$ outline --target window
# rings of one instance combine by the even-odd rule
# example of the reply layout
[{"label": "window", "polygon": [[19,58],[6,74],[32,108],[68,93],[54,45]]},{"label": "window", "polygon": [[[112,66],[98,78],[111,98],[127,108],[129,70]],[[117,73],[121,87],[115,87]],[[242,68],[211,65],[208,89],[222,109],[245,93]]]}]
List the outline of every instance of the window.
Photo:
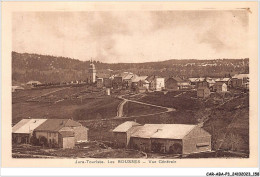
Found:
[{"label": "window", "polygon": [[196,146],[198,148],[202,147],[206,147],[209,146],[209,143],[207,142],[203,143],[197,143]]}]

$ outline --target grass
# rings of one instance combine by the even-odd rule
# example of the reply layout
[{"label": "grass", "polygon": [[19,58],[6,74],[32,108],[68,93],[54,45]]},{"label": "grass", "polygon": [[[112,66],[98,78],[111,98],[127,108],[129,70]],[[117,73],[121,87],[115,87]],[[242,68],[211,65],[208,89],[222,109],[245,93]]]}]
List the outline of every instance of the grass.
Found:
[{"label": "grass", "polygon": [[132,102],[126,102],[123,109],[124,115],[125,116],[127,117],[132,116],[137,116],[150,114],[162,112],[167,111],[167,109],[160,108],[146,105],[141,104]]},{"label": "grass", "polygon": [[104,143],[95,141],[91,141],[85,143],[77,144],[76,148],[70,149],[55,149],[45,148],[37,146],[31,146],[13,145],[13,149],[12,150],[13,154],[13,158],[58,158],[62,157],[71,158],[141,158],[145,156],[140,151],[123,149],[112,149],[112,148],[105,145]]},{"label": "grass", "polygon": [[[246,93],[241,95],[241,91],[236,90],[224,95],[213,93],[208,99],[197,99],[195,91],[188,91],[175,98],[181,91],[169,92],[164,95],[162,92],[148,93],[143,97],[138,97],[138,100],[144,102],[162,106],[176,108],[175,112],[166,113],[150,116],[138,116],[143,114],[161,112],[161,108],[152,107],[136,103],[128,102],[124,107],[124,111],[127,116],[137,116],[135,118],[113,119],[109,119],[116,116],[117,107],[121,100],[111,97],[102,95],[101,92],[95,92],[98,96],[95,98],[88,97],[94,95],[94,93],[89,93],[86,87],[81,87],[77,88],[67,88],[61,91],[55,92],[52,97],[65,98],[64,100],[55,104],[52,102],[26,102],[26,100],[34,96],[38,96],[52,91],[56,88],[39,90],[29,90],[13,93],[13,99],[12,112],[13,124],[24,118],[32,117],[33,118],[73,118],[89,128],[89,139],[92,141],[106,141],[113,142],[112,130],[117,126],[126,121],[136,121],[141,124],[197,124],[200,122],[204,122],[203,128],[212,135],[212,146],[213,150],[230,150],[238,152],[244,152],[249,154],[249,95]],[[104,152],[100,152],[101,156],[105,153],[111,153],[108,151]],[[83,99],[78,98],[83,95]],[[70,95],[78,95],[72,97]]]},{"label": "grass", "polygon": [[[17,92],[15,96],[13,94],[12,115],[13,122],[14,124],[22,119],[31,117],[32,118],[70,118],[76,120],[87,120],[96,119],[111,118],[116,116],[117,112],[117,107],[121,100],[108,96],[104,96],[96,98],[83,98],[71,97],[71,95],[82,94],[83,91],[86,90],[86,87],[74,87],[70,88],[65,88],[65,89],[46,96],[47,97],[42,98],[40,97],[41,101],[31,102],[25,101],[33,97],[29,94],[31,91],[34,98],[35,97],[41,96],[43,94],[54,91],[54,89],[47,89],[27,90],[23,92]],[[43,101],[50,95],[57,98],[59,100],[68,97],[68,98],[56,103]],[[90,95],[95,95],[90,93],[86,93]]]}]

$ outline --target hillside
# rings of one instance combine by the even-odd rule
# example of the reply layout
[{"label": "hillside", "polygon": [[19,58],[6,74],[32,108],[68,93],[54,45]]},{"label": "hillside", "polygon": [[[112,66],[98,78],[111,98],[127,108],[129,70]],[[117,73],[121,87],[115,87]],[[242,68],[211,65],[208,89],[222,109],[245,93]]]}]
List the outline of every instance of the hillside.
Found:
[{"label": "hillside", "polygon": [[[108,74],[113,74],[125,71],[129,71],[141,75],[156,75],[164,77],[172,76],[197,77],[209,76],[212,77],[222,77],[239,73],[249,73],[249,59],[227,59],[205,60],[186,59],[184,60],[171,59],[166,61],[142,63],[115,63],[111,64],[94,61],[97,69],[97,75],[101,75],[104,73]],[[12,80],[14,85],[18,84],[25,83],[31,80],[37,80],[44,83],[51,82],[63,82],[75,80],[86,80],[88,72],[89,61],[82,61],[75,59],[45,55],[12,52]],[[108,69],[113,70],[111,73],[108,73]]]}]

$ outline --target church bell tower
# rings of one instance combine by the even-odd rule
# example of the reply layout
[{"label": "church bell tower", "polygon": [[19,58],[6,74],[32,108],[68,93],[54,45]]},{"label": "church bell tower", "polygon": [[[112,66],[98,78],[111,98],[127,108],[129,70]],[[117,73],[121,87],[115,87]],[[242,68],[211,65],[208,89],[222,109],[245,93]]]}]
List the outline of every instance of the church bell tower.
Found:
[{"label": "church bell tower", "polygon": [[88,73],[88,83],[95,83],[96,81],[96,71],[95,66],[92,61],[91,59],[89,68]]}]

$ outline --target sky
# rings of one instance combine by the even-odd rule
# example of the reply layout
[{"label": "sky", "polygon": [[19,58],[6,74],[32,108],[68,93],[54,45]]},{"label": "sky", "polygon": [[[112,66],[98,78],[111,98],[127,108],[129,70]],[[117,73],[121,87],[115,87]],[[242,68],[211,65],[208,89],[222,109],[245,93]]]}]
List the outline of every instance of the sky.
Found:
[{"label": "sky", "polygon": [[12,43],[13,51],[24,53],[33,53],[66,57],[78,59],[84,61],[91,59],[109,63],[119,63],[160,61],[172,59],[207,59],[230,58],[248,58],[248,12],[245,10],[222,11],[212,10],[203,11],[100,11],[76,12],[14,12],[12,18]]}]

